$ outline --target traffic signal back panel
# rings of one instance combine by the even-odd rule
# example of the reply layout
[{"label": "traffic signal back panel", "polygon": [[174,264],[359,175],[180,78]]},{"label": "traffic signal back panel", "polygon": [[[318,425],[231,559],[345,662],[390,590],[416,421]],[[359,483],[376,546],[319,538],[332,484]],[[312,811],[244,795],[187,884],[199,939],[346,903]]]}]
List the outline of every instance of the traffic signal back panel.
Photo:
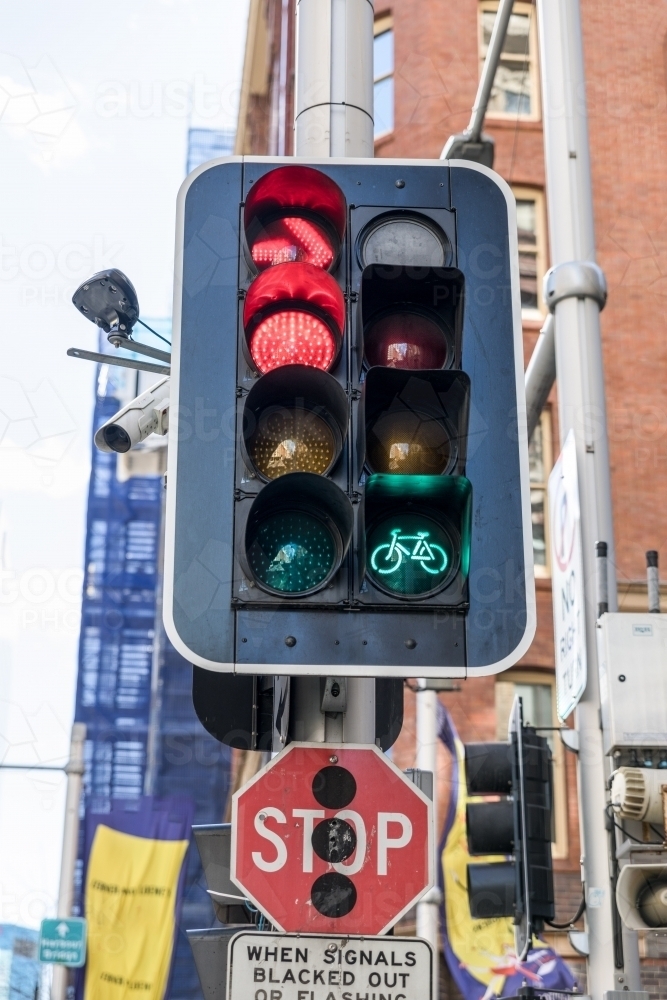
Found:
[{"label": "traffic signal back panel", "polygon": [[202,667],[243,672],[422,675],[495,672],[517,661],[533,638],[534,610],[526,443],[517,432],[517,410],[522,408],[523,373],[515,220],[510,192],[496,176],[472,165],[401,161],[324,161],[310,165],[287,160],[229,158],[191,174],[179,194],[168,503],[165,614],[168,632],[180,651]]}]

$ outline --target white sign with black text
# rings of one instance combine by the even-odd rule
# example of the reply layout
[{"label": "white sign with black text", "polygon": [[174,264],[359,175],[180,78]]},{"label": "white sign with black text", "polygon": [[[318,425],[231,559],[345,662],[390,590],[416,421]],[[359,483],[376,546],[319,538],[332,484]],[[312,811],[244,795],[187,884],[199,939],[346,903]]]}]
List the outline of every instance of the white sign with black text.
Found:
[{"label": "white sign with black text", "polygon": [[558,718],[564,722],[577,705],[586,687],[587,673],[583,564],[580,509],[575,438],[572,429],[567,437],[561,453],[550,475],[548,483],[551,537],[553,612],[554,621],[557,699]]},{"label": "white sign with black text", "polygon": [[342,936],[240,932],[231,939],[229,946],[227,1000],[382,1000],[432,1000],[432,950],[428,942],[419,938]]}]

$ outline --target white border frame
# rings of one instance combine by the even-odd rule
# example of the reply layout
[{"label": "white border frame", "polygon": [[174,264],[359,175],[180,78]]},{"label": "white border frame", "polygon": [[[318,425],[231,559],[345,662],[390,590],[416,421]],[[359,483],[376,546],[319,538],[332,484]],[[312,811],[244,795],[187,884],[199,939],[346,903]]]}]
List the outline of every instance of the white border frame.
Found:
[{"label": "white border frame", "polygon": [[526,623],[522,639],[508,656],[485,667],[441,667],[406,665],[377,667],[334,664],[297,665],[281,664],[242,664],[212,661],[190,650],[178,633],[173,618],[174,541],[175,537],[180,360],[181,306],[185,202],[190,185],[206,170],[224,163],[253,163],[279,165],[301,164],[317,166],[358,164],[358,165],[454,167],[478,171],[491,179],[502,192],[507,202],[511,275],[513,288],[512,305],[517,409],[519,414],[526,413],[522,319],[519,292],[518,242],[515,198],[509,185],[496,173],[483,165],[463,160],[399,159],[343,158],[229,156],[208,161],[190,174],[181,185],[177,196],[171,381],[171,392],[167,484],[163,619],[168,638],[183,657],[198,666],[217,672],[247,674],[366,676],[395,677],[458,678],[493,675],[508,669],[519,661],[531,646],[536,630],[536,605],[530,501],[528,443],[523,434],[519,443],[520,474],[523,485],[522,504],[526,590]]},{"label": "white border frame", "polygon": [[236,877],[236,861],[239,801],[241,796],[277,765],[283,762],[286,756],[298,749],[315,749],[335,754],[345,751],[361,751],[374,753],[384,766],[388,767],[414,794],[426,804],[428,812],[427,824],[428,834],[427,854],[428,862],[428,884],[390,921],[373,937],[383,934],[397,923],[434,885],[435,871],[434,827],[435,823],[433,801],[426,796],[418,786],[408,779],[404,773],[374,744],[292,742],[263,767],[255,776],[234,793],[232,801],[230,874],[231,880],[280,931],[284,930]]},{"label": "white border frame", "polygon": [[[233,1000],[231,995],[234,956],[234,945],[242,938],[251,938],[256,942],[265,942],[269,939],[280,939],[284,946],[293,938],[296,944],[312,938],[324,945],[326,941],[337,941],[348,943],[371,941],[381,944],[385,943],[376,935],[344,934],[334,934],[323,935],[311,932],[295,932],[283,933],[247,930],[242,930],[229,939],[227,955],[226,999]],[[406,948],[425,945],[429,961],[429,987],[428,994],[420,1000],[434,1000],[434,952],[430,942],[420,937],[409,937],[397,936],[391,940],[391,948],[399,947],[404,943]],[[246,996],[252,991],[246,989]],[[341,991],[342,987],[338,986],[336,990]]]}]

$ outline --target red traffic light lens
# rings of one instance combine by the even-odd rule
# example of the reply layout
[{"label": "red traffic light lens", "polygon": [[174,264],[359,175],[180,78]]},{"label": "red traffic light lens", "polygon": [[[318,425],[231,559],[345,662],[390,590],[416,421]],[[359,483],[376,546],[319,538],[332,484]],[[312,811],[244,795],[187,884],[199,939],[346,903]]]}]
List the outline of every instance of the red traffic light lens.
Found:
[{"label": "red traffic light lens", "polygon": [[337,251],[333,240],[324,227],[315,220],[296,216],[286,216],[266,223],[260,230],[255,238],[249,237],[250,250],[253,262],[259,271],[277,264],[291,262],[306,262],[327,271],[333,265]]},{"label": "red traffic light lens", "polygon": [[334,364],[340,348],[345,315],[344,297],[336,281],[327,273],[309,263],[283,263],[267,269],[257,277],[248,290],[244,307],[244,324],[249,352],[253,362],[262,374],[287,364],[302,364],[327,370]]},{"label": "red traffic light lens", "polygon": [[328,271],[334,264],[345,232],[346,206],[344,195],[336,183],[326,175],[313,168],[299,165],[281,167],[267,173],[254,184],[247,195],[244,213],[244,226],[251,257],[258,270],[284,263],[303,262]]},{"label": "red traffic light lens", "polygon": [[369,365],[405,369],[435,369],[444,368],[448,362],[449,350],[448,338],[435,320],[419,312],[405,309],[387,314],[371,322],[364,334],[366,359]]},{"label": "red traffic light lens", "polygon": [[328,371],[336,355],[336,340],[332,331],[324,321],[312,313],[291,308],[287,308],[274,313],[259,322],[249,338],[249,348],[253,361],[262,375],[283,365],[302,364]]}]

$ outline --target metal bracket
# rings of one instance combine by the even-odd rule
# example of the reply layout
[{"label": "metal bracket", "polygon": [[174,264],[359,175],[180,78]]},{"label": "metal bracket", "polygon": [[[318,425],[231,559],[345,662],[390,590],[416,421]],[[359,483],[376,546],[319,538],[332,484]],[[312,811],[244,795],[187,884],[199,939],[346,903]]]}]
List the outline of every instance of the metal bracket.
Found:
[{"label": "metal bracket", "polygon": [[441,160],[458,159],[468,160],[479,163],[492,169],[494,161],[494,140],[490,135],[482,134],[479,140],[475,141],[467,130],[450,136],[446,143],[440,156]]},{"label": "metal bracket", "polygon": [[578,730],[564,728],[559,730],[561,741],[566,748],[571,752],[578,754],[580,749],[580,740]]},{"label": "metal bracket", "polygon": [[108,335],[107,340],[116,348],[122,348],[163,362],[167,364],[171,364],[171,354],[159,349],[137,342],[126,336],[113,331]]},{"label": "metal bracket", "polygon": [[554,312],[556,305],[564,299],[572,297],[581,298],[593,298],[597,303],[601,311],[604,307],[607,299],[607,285],[604,273],[596,263],[589,261],[573,261],[562,263],[551,268],[544,277],[543,288],[544,299],[551,312]]},{"label": "metal bracket", "polygon": [[433,691],[440,692],[442,691],[457,692],[461,690],[461,686],[454,679],[430,678],[426,678],[420,683],[419,687],[415,689],[416,693],[427,691]]},{"label": "metal bracket", "polygon": [[82,359],[104,364],[140,370],[158,374],[169,375],[171,371],[170,365],[161,365],[120,357],[88,351],[76,348],[69,348],[66,352],[68,356]]},{"label": "metal bracket", "polygon": [[434,777],[433,772],[415,768],[411,768],[404,771],[405,776],[423,792],[433,802],[433,795]]},{"label": "metal bracket", "polygon": [[346,678],[338,677],[326,677],[323,694],[322,693],[321,710],[324,713],[338,713],[345,712],[347,708],[347,683]]},{"label": "metal bracket", "polygon": [[586,957],[590,955],[590,950],[588,933],[584,931],[569,931],[567,936],[572,947],[578,954]]}]

